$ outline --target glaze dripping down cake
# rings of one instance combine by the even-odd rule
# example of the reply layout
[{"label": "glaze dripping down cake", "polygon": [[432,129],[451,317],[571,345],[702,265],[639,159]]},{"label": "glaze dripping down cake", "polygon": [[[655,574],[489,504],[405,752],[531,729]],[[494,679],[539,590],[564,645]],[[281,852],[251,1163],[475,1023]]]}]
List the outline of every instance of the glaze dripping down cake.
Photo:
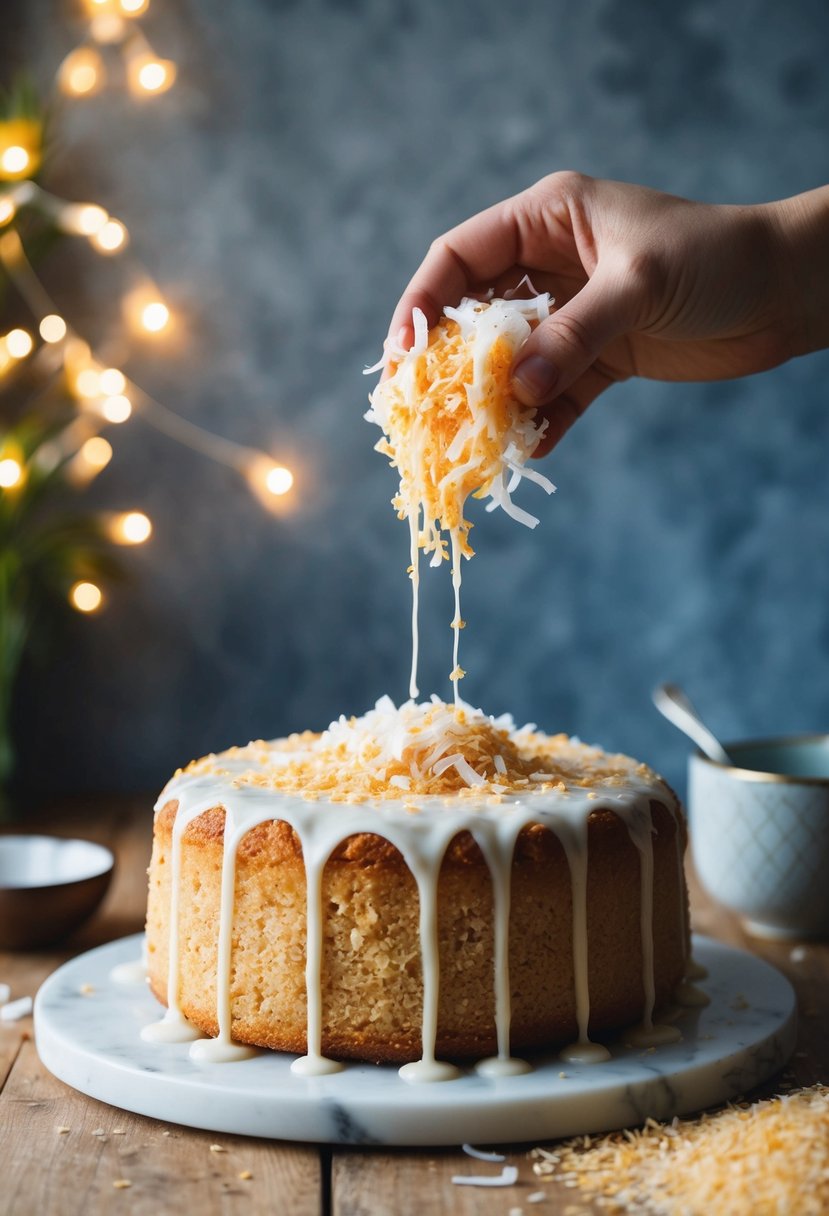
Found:
[{"label": "glaze dripping down cake", "polygon": [[518,1071],[516,1054],[566,1044],[575,1058],[589,1058],[594,1034],[635,1026],[643,1043],[672,1032],[653,1020],[682,979],[688,962],[687,898],[682,865],[686,828],[673,792],[653,771],[631,759],[470,709],[410,701],[397,708],[386,698],[362,718],[341,719],[321,734],[306,733],[208,756],[176,774],[159,800],[156,814],[147,925],[150,982],[174,1038],[202,1034],[222,1045],[249,1044],[303,1055],[310,1071],[324,1071],[330,1058],[404,1064],[440,1080],[441,1059],[488,1059],[494,1071]]}]

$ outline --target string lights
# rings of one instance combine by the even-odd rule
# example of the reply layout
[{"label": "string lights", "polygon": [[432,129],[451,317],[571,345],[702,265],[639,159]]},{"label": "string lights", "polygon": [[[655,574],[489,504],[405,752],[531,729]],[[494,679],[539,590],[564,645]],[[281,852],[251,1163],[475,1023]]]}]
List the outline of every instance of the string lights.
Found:
[{"label": "string lights", "polygon": [[[28,210],[40,215],[61,232],[86,240],[93,251],[107,257],[124,253],[130,243],[127,226],[96,202],[63,200],[44,189],[33,179],[42,162],[43,122],[26,114],[0,121],[0,264],[28,307],[33,319],[32,331],[19,326],[0,336],[0,382],[18,364],[30,360],[35,371],[42,365],[74,400],[79,419],[60,438],[64,445],[54,459],[64,461],[68,478],[78,486],[88,483],[111,462],[115,443],[98,432],[106,428],[120,428],[136,414],[174,441],[240,473],[257,499],[270,510],[294,488],[294,473],[267,453],[214,434],[149,395],[121,369],[100,358],[55,304],[31,264],[18,231],[18,222]],[[149,0],[84,0],[88,26],[85,40],[65,56],[55,75],[55,86],[66,98],[85,99],[122,79],[133,97],[150,99],[168,91],[176,82],[177,64],[156,54],[137,22],[149,9]],[[176,319],[161,290],[143,270],[136,268],[132,285],[122,299],[121,312],[129,332],[136,338],[159,340],[176,327]],[[153,524],[143,512],[132,511],[107,518],[105,531],[116,544],[142,545],[152,536]],[[85,578],[70,587],[69,602],[81,613],[96,613],[105,602],[102,589]],[[0,489],[13,494],[25,479],[25,464],[14,455],[0,453]]]}]

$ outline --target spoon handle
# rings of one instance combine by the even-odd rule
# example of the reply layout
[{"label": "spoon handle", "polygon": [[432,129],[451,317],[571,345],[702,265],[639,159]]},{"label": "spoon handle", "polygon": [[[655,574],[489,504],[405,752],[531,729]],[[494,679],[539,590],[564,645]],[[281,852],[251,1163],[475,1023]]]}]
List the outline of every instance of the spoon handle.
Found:
[{"label": "spoon handle", "polygon": [[694,741],[709,758],[718,763],[731,765],[731,758],[713,734],[704,724],[686,694],[676,684],[666,683],[656,687],[652,694],[653,703],[663,716]]}]

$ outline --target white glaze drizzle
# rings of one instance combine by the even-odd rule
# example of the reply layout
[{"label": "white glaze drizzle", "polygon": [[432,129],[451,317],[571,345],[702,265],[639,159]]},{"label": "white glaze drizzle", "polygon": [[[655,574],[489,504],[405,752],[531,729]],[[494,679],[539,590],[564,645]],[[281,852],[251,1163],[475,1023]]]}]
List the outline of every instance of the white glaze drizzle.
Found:
[{"label": "white glaze drizzle", "polygon": [[653,918],[653,825],[651,813],[644,815],[640,805],[628,825],[631,837],[640,854],[640,931],[642,947],[642,971],[645,1002],[641,1023],[627,1032],[626,1041],[633,1046],[646,1048],[664,1043],[675,1042],[681,1038],[681,1033],[676,1027],[665,1024],[654,1024],[653,1015],[655,1000]]},{"label": "white glaze drizzle", "polygon": [[218,940],[217,947],[216,1003],[218,1034],[215,1038],[201,1038],[193,1042],[189,1050],[190,1057],[196,1061],[210,1063],[228,1063],[249,1058],[257,1054],[257,1049],[232,1041],[231,1030],[232,1015],[230,989],[233,916],[235,900],[236,859],[241,836],[227,816],[223,838],[223,852]]},{"label": "white glaze drizzle", "polygon": [[322,911],[322,879],[324,866],[330,851],[311,850],[303,840],[303,853],[306,875],[306,992],[307,1008],[306,1055],[298,1058],[292,1062],[291,1069],[295,1074],[307,1076],[320,1076],[340,1071],[343,1066],[338,1062],[325,1057],[322,1052],[322,960],[323,938]]},{"label": "white glaze drizzle", "polygon": [[531,1070],[531,1066],[524,1060],[512,1057],[510,1049],[510,1030],[512,1009],[509,955],[509,930],[513,857],[520,826],[513,824],[510,831],[488,834],[473,830],[472,834],[488,865],[492,884],[493,914],[493,948],[497,1055],[478,1061],[475,1071],[484,1076],[493,1077],[517,1075]]},{"label": "white glaze drizzle", "polygon": [[685,976],[686,980],[693,982],[693,981],[706,978],[709,970],[697,962],[693,955],[690,955],[687,963]]},{"label": "white glaze drizzle", "polygon": [[[201,1037],[201,1031],[189,1022],[179,1007],[180,972],[179,968],[180,946],[179,899],[181,880],[181,839],[186,828],[192,820],[215,805],[215,797],[187,800],[187,805],[180,804],[173,827],[172,837],[169,956],[167,992],[167,1009],[161,1021],[147,1025],[140,1031],[142,1039],[151,1042],[176,1043],[192,1041]],[[191,784],[185,780],[184,788]]]},{"label": "white glaze drizzle", "polygon": [[587,817],[582,817],[572,824],[562,820],[557,826],[556,831],[569,865],[571,880],[574,984],[578,1038],[575,1042],[564,1047],[559,1055],[564,1061],[574,1063],[598,1063],[611,1058],[607,1048],[590,1040],[588,1032],[590,1004],[589,991],[587,915]]},{"label": "white glaze drizzle", "polygon": [[673,1000],[681,1006],[689,1008],[702,1008],[710,1005],[710,998],[705,991],[689,981],[685,980],[678,985],[673,995]]},{"label": "white glaze drizzle", "polygon": [[[515,842],[522,829],[538,822],[562,839],[570,870],[573,895],[573,942],[578,1040],[569,1059],[586,1061],[604,1057],[604,1049],[588,1040],[589,1013],[586,916],[587,818],[591,812],[609,808],[623,821],[640,854],[640,893],[644,1003],[642,1024],[633,1032],[637,1046],[679,1038],[676,1028],[652,1024],[654,997],[652,916],[653,874],[651,799],[672,805],[665,786],[630,773],[623,787],[600,787],[592,791],[582,787],[506,796],[501,803],[425,797],[405,800],[419,809],[413,814],[400,801],[326,804],[234,780],[251,762],[224,756],[225,774],[179,773],[163,791],[155,810],[178,800],[172,843],[168,1009],[163,1019],[142,1030],[142,1037],[157,1041],[180,1041],[198,1036],[179,1009],[179,890],[181,874],[181,838],[189,823],[212,807],[225,807],[225,858],[220,922],[221,959],[217,976],[217,1020],[221,1028],[215,1056],[199,1043],[203,1058],[239,1058],[223,1049],[232,1047],[229,987],[233,896],[226,896],[225,885],[235,886],[235,858],[239,840],[259,823],[281,819],[295,830],[303,850],[308,894],[306,976],[308,1054],[293,1062],[293,1070],[306,1075],[318,1075],[341,1067],[322,1055],[322,956],[321,887],[324,864],[337,845],[356,833],[377,833],[399,850],[417,883],[420,905],[419,923],[423,986],[422,1057],[399,1070],[406,1081],[436,1081],[459,1075],[455,1066],[435,1058],[439,993],[439,960],[437,922],[437,887],[441,862],[452,837],[468,830],[481,848],[493,879],[494,979],[498,1055],[478,1065],[483,1075],[498,1076],[527,1070],[528,1064],[509,1055],[510,994],[508,957],[511,869]],[[279,763],[279,753],[272,752],[269,760]]]},{"label": "white glaze drizzle", "polygon": [[137,986],[146,984],[148,978],[146,965],[143,960],[139,959],[118,964],[110,970],[110,978],[117,984],[126,986],[133,985]]}]

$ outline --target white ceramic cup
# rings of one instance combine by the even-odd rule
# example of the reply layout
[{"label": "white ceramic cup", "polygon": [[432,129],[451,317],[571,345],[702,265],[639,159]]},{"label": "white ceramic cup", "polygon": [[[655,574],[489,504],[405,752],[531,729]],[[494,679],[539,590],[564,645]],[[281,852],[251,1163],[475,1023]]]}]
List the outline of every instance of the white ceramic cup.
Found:
[{"label": "white ceramic cup", "polygon": [[749,930],[766,936],[815,938],[829,937],[829,735],[813,735],[764,741],[748,741],[726,745],[734,765],[719,764],[696,752],[689,760],[689,812],[692,853],[699,877],[709,894],[741,916]]}]

